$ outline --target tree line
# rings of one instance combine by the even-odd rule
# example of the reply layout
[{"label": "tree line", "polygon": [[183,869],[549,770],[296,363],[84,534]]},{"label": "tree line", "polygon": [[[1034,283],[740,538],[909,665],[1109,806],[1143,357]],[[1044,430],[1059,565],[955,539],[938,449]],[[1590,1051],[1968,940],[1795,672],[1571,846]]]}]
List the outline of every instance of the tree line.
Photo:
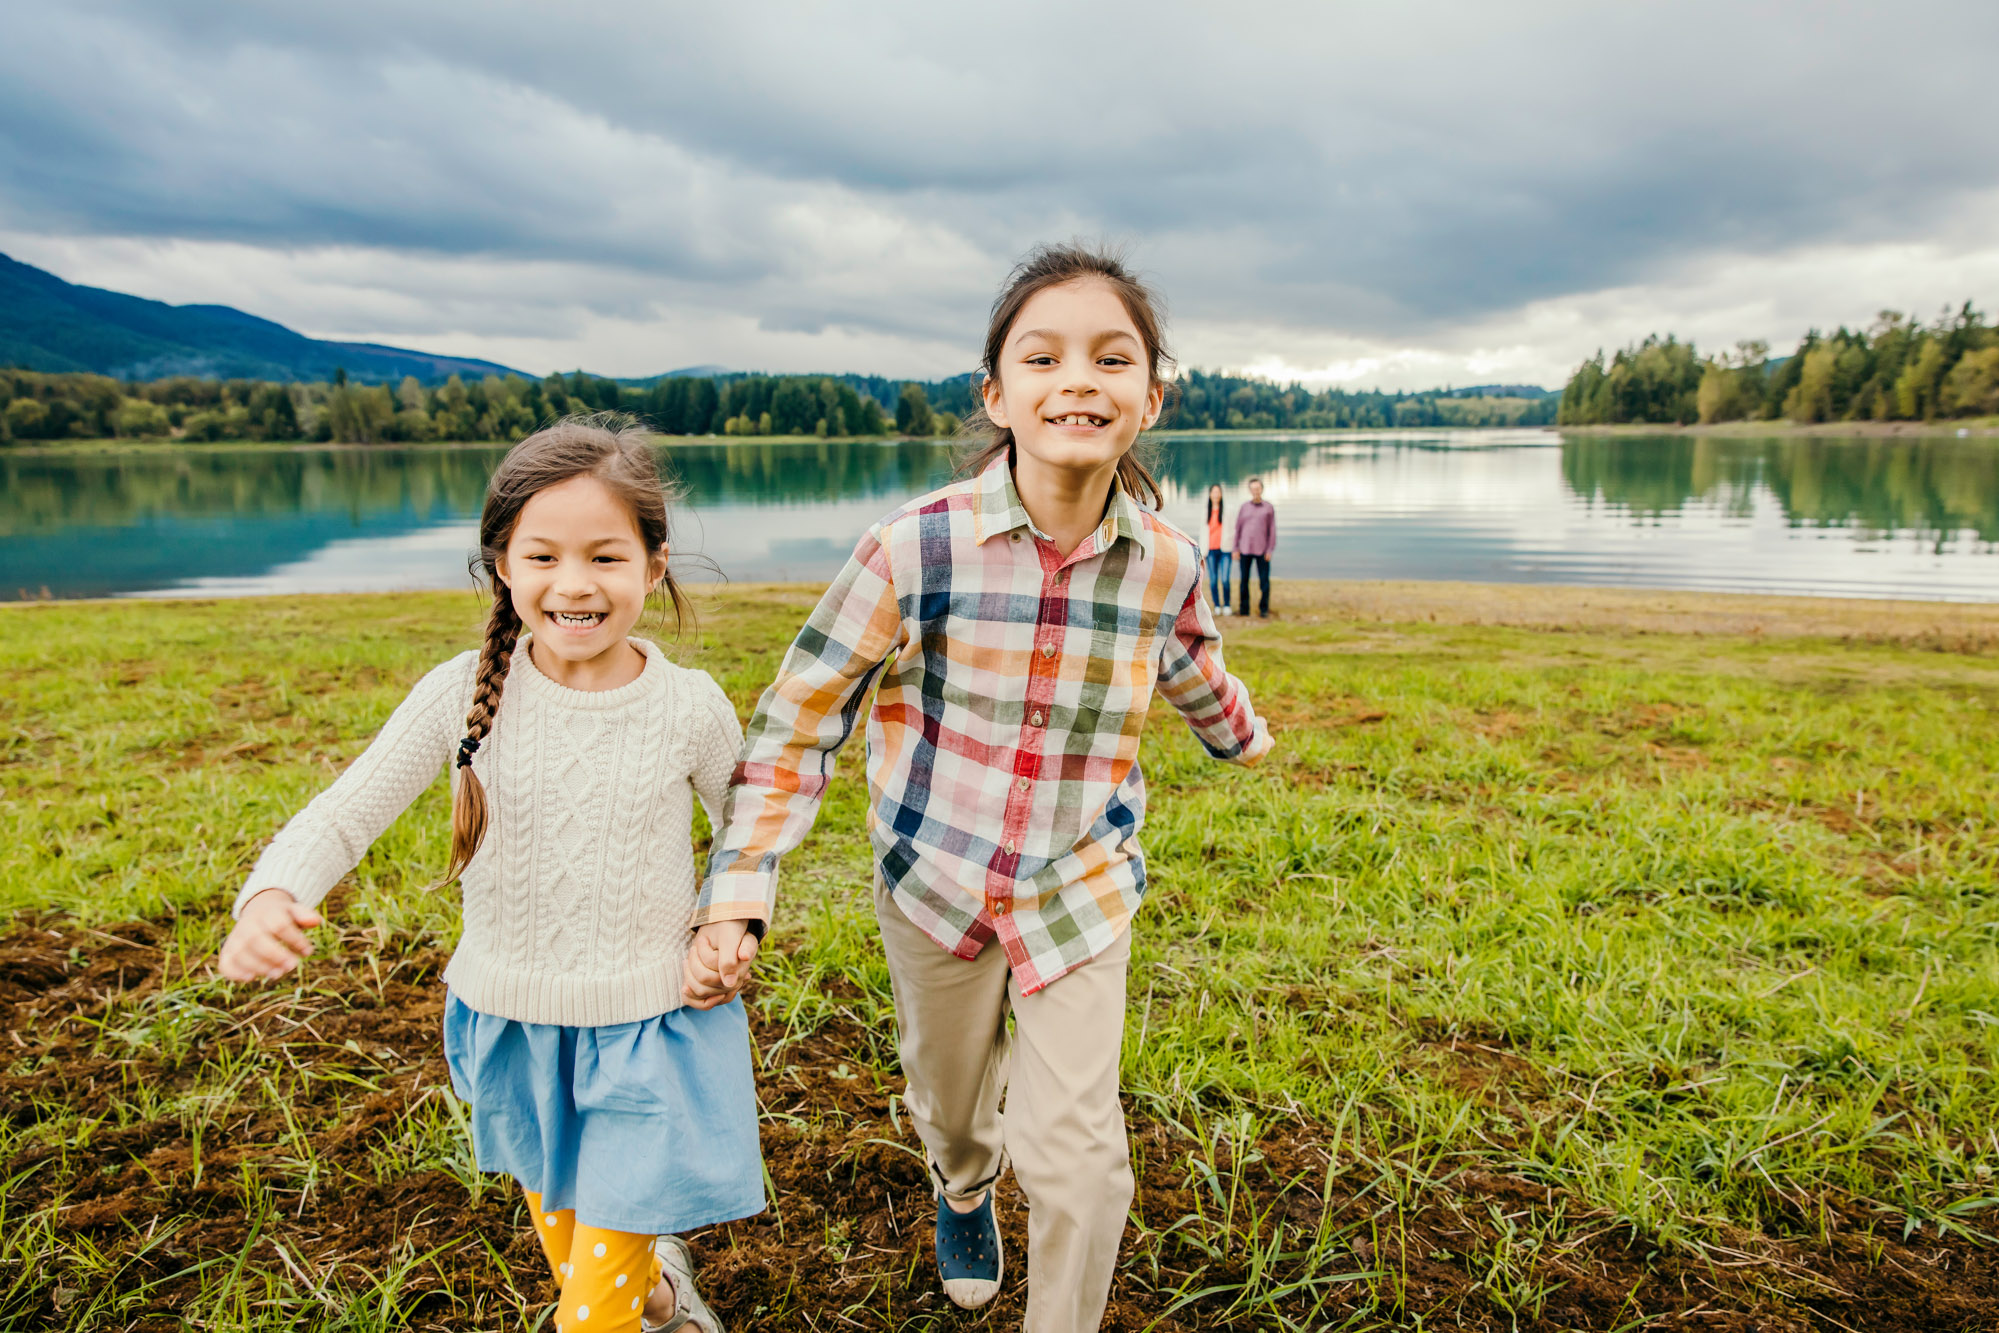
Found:
[{"label": "tree line", "polygon": [[1558,424],[1672,423],[1683,424],[1785,419],[1804,424],[1847,421],[1926,421],[1999,414],[1999,332],[1968,302],[1925,325],[1896,311],[1883,311],[1870,328],[1808,333],[1793,355],[1771,360],[1767,342],[1744,341],[1728,352],[1702,358],[1692,343],[1655,335],[1615,353],[1607,366],[1601,352],[1578,368],[1564,387],[1557,416]]},{"label": "tree line", "polygon": [[1167,428],[1189,430],[1326,430],[1330,429],[1531,426],[1553,424],[1556,400],[1553,395],[1520,396],[1533,390],[1431,390],[1415,392],[1356,391],[1331,388],[1314,391],[1297,382],[1285,385],[1257,377],[1191,370],[1182,374],[1176,384],[1177,400],[1161,424]]},{"label": "tree line", "polygon": [[[535,380],[494,374],[468,382],[455,375],[435,386],[407,376],[397,385],[358,383],[338,372],[330,383],[297,384],[183,377],[130,384],[99,375],[0,370],[0,440],[46,440],[72,438],[171,438],[195,441],[254,440],[358,443],[503,440],[519,438],[543,422],[572,413],[618,410],[642,417],[664,432],[682,434],[877,437],[890,433],[891,418],[876,400],[831,377],[793,376],[672,377],[637,386],[581,372]],[[956,418],[925,412],[922,425],[956,427]]]},{"label": "tree line", "polygon": [[[632,413],[668,435],[855,438],[951,436],[975,407],[970,376],[925,382],[850,376],[738,374],[666,377],[636,384],[579,372],[536,379],[499,375],[427,385],[407,376],[398,385],[360,383],[337,371],[331,383],[301,383],[183,377],[127,383],[102,375],[0,369],[0,442],[103,438],[366,443],[511,440],[565,414],[611,410]],[[1178,379],[1161,427],[1205,431],[1321,430],[1376,427],[1464,427],[1541,425],[1553,422],[1556,398],[1506,386],[1413,393],[1306,388],[1253,377],[1193,370]]]}]

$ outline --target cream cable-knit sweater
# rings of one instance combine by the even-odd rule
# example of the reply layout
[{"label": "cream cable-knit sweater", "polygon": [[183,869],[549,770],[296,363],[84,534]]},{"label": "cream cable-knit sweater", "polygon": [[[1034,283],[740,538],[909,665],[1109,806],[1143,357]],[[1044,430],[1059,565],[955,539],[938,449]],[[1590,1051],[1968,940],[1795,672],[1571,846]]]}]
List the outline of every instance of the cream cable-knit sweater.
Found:
[{"label": "cream cable-knit sweater", "polygon": [[[714,823],[742,743],[741,728],[730,702],[706,672],[675,666],[650,642],[631,640],[648,659],[635,681],[608,691],[577,691],[553,682],[534,667],[525,637],[515,652],[493,728],[473,760],[488,799],[489,825],[483,844],[462,876],[463,932],[443,979],[474,1010],[521,1021],[590,1027],[642,1020],[681,1006],[682,969],[699,885],[691,843],[692,800],[698,793]],[[435,668],[418,683],[361,756],[284,826],[257,862],[234,904],[235,913],[260,890],[281,886],[307,907],[319,902],[456,754],[472,695],[479,654],[469,651]]]}]

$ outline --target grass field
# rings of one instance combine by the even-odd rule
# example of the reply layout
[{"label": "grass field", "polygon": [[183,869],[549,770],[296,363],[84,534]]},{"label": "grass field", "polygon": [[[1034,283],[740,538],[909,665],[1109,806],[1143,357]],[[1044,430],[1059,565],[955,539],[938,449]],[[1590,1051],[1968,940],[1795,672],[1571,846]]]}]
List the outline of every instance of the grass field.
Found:
[{"label": "grass field", "polygon": [[[1999,1097],[1991,1073],[1999,1048],[1999,609],[1542,589],[1278,584],[1279,620],[1223,625],[1281,749],[1256,773],[1215,766],[1163,708],[1146,740],[1152,894],[1137,924],[1124,1070],[1139,1185],[1107,1328],[1122,1329],[1999,1329]],[[336,899],[320,954],[293,983],[251,990],[212,979],[226,901],[266,837],[354,754],[424,668],[473,643],[480,607],[469,595],[423,594],[176,603],[60,604],[0,609],[0,1049],[0,1328],[491,1329],[533,1326],[551,1295],[514,1194],[475,1172],[435,1039],[454,897],[422,890],[444,855],[442,781],[378,844]],[[949,1311],[931,1280],[921,1170],[900,1104],[886,975],[872,934],[856,751],[809,844],[792,860],[753,1001],[773,1209],[694,1238],[712,1299],[733,1330],[1017,1328],[1019,1277],[986,1317]],[[739,587],[708,603],[682,657],[715,673],[745,716],[813,595],[800,588]],[[1004,1224],[1017,1261],[1025,1228],[1013,1195]]]}]

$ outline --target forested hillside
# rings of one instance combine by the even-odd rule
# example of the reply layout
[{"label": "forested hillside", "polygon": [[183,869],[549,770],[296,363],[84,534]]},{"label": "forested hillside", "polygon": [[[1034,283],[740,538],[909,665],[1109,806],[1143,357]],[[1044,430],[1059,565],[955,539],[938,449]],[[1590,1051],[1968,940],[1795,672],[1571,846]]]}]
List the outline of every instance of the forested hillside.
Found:
[{"label": "forested hillside", "polygon": [[1484,386],[1475,389],[1408,392],[1357,391],[1329,388],[1315,392],[1298,383],[1284,386],[1265,379],[1192,370],[1179,377],[1177,406],[1163,424],[1168,428],[1192,430],[1235,429],[1266,430],[1416,427],[1420,428],[1548,425],[1554,422],[1557,399],[1546,391],[1522,386]]},{"label": "forested hillside", "polygon": [[[643,417],[663,432],[682,435],[872,437],[894,434],[923,437],[952,435],[974,404],[968,375],[928,383],[849,375],[681,374],[632,383],[577,372],[538,379],[496,374],[429,385],[410,375],[397,385],[363,384],[337,371],[330,382],[306,384],[185,377],[131,384],[100,375],[0,370],[0,442],[112,437],[377,443],[512,439],[563,413],[620,410]],[[1552,421],[1556,397],[1522,398],[1520,385],[1411,393],[1319,391],[1257,379],[1193,371],[1175,385],[1178,404],[1161,422],[1167,428],[1252,431],[1343,428],[1532,425]]]},{"label": "forested hillside", "polygon": [[[0,441],[106,437],[345,442],[359,443],[516,439],[544,421],[570,413],[620,409],[646,418],[665,431],[684,434],[878,436],[888,433],[891,420],[877,402],[828,377],[669,378],[642,389],[580,372],[537,380],[495,374],[468,381],[455,376],[434,387],[408,376],[397,386],[360,384],[337,373],[331,383],[296,384],[183,377],[133,385],[96,375],[60,375],[0,370]],[[927,411],[918,435],[956,427],[956,418],[933,419]]]},{"label": "forested hillside", "polygon": [[[638,414],[666,433],[692,435],[936,436],[953,434],[976,406],[972,375],[911,382],[872,375],[768,375],[703,366],[649,378],[618,380],[578,372],[536,380],[492,363],[367,344],[321,341],[224,305],[177,306],[75,284],[0,254],[0,442],[105,437],[389,442],[510,439],[559,414],[612,409]],[[1495,385],[1417,392],[1319,390],[1252,377],[1194,370],[1178,379],[1161,428],[1252,431],[1547,425],[1555,420],[1556,398],[1533,386]]]},{"label": "forested hillside", "polygon": [[1702,358],[1692,343],[1655,335],[1616,353],[1607,366],[1601,353],[1579,367],[1561,394],[1558,422],[1565,425],[1629,423],[1698,423],[1786,419],[1800,423],[1851,421],[1921,421],[1999,414],[1999,332],[1969,302],[1925,326],[1897,312],[1885,311],[1867,330],[1840,328],[1830,335],[1810,331],[1793,355],[1772,361],[1765,342],[1742,342],[1732,351]]},{"label": "forested hillside", "polygon": [[73,283],[0,254],[0,365],[50,372],[93,372],[139,381],[175,376],[303,381],[328,379],[341,367],[352,379],[395,382],[408,375],[433,383],[455,373],[474,376],[511,371],[492,362],[364,343],[334,342],[310,338],[275,322],[222,305],[173,305]]}]

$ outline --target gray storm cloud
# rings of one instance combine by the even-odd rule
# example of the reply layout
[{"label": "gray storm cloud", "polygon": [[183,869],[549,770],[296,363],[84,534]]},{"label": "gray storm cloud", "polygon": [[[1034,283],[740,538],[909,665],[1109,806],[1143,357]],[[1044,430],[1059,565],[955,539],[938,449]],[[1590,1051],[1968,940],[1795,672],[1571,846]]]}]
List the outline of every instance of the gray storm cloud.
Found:
[{"label": "gray storm cloud", "polygon": [[994,279],[1028,242],[1072,233],[1132,238],[1184,318],[1403,340],[1550,300],[1654,279],[1704,255],[1777,255],[1805,247],[1921,240],[1956,226],[1999,181],[1999,155],[1978,98],[1999,40],[1999,8],[1984,0],[1919,0],[1899,6],[1489,4],[1152,6],[1092,11],[1031,3],[1001,13],[912,4],[744,6],[360,3],[335,6],[100,3],[19,9],[0,56],[0,228],[21,234],[230,242],[286,250],[332,246],[505,265],[570,265],[573,298],[598,315],[633,320],[678,304],[730,310],[776,330],[850,329],[921,341],[970,342]]}]

